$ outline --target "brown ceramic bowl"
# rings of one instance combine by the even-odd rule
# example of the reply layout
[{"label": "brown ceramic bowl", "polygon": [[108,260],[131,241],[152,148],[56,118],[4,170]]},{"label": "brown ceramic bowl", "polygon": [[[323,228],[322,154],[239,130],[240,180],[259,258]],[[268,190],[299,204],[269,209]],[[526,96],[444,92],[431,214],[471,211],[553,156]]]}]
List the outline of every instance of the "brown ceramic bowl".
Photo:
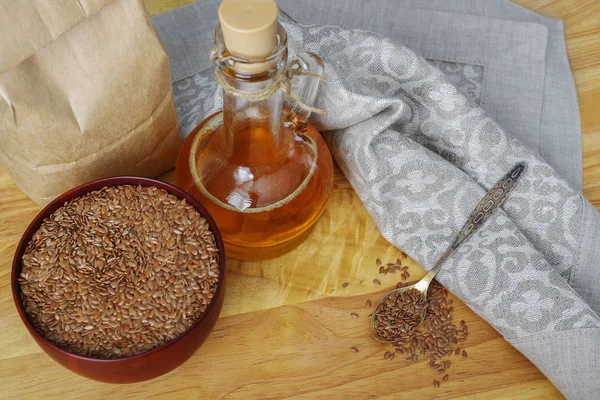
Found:
[{"label": "brown ceramic bowl", "polygon": [[[75,188],[60,196],[42,210],[29,225],[18,246],[13,263],[11,281],[14,302],[21,318],[31,335],[43,350],[58,363],[78,374],[98,381],[114,383],[127,383],[143,381],[157,377],[174,369],[189,359],[202,344],[213,329],[222,307],[224,291],[225,253],[221,235],[213,219],[202,205],[189,194],[174,186],[157,180],[138,177],[112,177],[87,183]],[[220,268],[218,284],[213,299],[202,316],[186,331],[176,338],[161,346],[146,352],[120,359],[96,359],[73,354],[49,342],[37,331],[25,312],[20,296],[20,287],[18,280],[22,266],[21,260],[27,246],[33,235],[40,227],[43,220],[63,205],[65,202],[106,186],[117,186],[120,185],[132,185],[155,186],[186,200],[191,205],[207,220],[214,235],[219,252]]]}]

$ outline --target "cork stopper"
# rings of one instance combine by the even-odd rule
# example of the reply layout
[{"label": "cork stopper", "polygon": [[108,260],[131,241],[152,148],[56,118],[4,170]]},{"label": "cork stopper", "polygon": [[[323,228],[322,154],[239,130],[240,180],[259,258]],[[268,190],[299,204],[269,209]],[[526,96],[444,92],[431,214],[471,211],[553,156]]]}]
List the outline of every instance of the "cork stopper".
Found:
[{"label": "cork stopper", "polygon": [[[278,8],[275,0],[222,0],[218,13],[225,46],[231,55],[255,61],[262,60],[272,53],[277,44],[278,18]],[[250,66],[243,67],[247,72],[256,73],[268,69],[268,64],[254,65],[248,70]]]}]

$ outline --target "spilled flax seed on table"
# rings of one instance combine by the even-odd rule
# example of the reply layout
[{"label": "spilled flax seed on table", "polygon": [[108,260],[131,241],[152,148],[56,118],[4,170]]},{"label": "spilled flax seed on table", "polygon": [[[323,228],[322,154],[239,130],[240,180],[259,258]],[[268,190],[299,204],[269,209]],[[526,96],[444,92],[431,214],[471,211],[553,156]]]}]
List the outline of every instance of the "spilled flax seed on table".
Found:
[{"label": "spilled flax seed on table", "polygon": [[[437,375],[443,375],[442,382],[434,380],[434,387],[439,388],[441,383],[449,380],[448,371],[452,363],[449,358],[453,355],[457,356],[461,354],[465,356],[466,352],[459,347],[461,343],[465,342],[468,336],[468,329],[465,321],[461,321],[458,325],[454,323],[453,312],[453,300],[447,298],[448,292],[441,284],[434,280],[428,289],[425,320],[419,325],[414,324],[415,318],[411,313],[405,314],[397,310],[396,319],[389,319],[385,321],[392,326],[396,335],[394,335],[396,341],[391,345],[395,350],[396,354],[403,357],[405,362],[414,362],[427,357],[428,365]],[[404,300],[414,300],[419,301],[419,297],[406,295]],[[394,304],[403,305],[405,301],[399,301]]]},{"label": "spilled flax seed on table", "polygon": [[[405,362],[415,362],[427,357],[428,365],[436,375],[443,375],[440,382],[439,378],[433,380],[433,387],[438,388],[449,380],[448,370],[452,363],[449,359],[452,355],[466,357],[466,351],[458,347],[468,338],[468,329],[465,320],[455,325],[453,316],[454,308],[452,299],[447,299],[448,291],[434,279],[428,290],[427,299],[417,290],[411,289],[401,294],[392,294],[370,318],[375,318],[375,328],[380,337],[395,341],[391,346],[393,350],[385,352],[383,358],[387,360],[392,360],[397,356],[403,357]],[[401,280],[395,287],[400,288],[406,285],[405,281],[410,275],[406,266],[402,266],[400,258],[384,267],[381,260],[377,258],[376,265],[380,274],[393,273],[397,271],[401,271]],[[422,310],[426,310],[426,315],[421,324]],[[368,299],[365,307],[370,307],[371,303]]]},{"label": "spilled flax seed on table", "polygon": [[28,245],[23,258],[23,266],[19,280],[24,308],[37,330],[50,341],[72,353],[95,358],[120,358],[148,351],[173,339],[185,331],[204,313],[216,290],[219,274],[218,250],[207,222],[190,204],[161,189],[149,187],[123,185],[94,191],[65,204],[44,221]]}]

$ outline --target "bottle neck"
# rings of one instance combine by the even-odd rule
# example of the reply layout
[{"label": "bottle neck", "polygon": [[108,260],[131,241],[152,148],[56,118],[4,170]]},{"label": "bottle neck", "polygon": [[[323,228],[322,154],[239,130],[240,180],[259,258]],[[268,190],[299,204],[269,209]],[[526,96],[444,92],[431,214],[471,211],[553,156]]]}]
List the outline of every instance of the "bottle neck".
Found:
[{"label": "bottle neck", "polygon": [[[223,126],[225,143],[226,147],[247,146],[249,150],[259,145],[265,149],[271,148],[271,152],[279,153],[278,149],[282,147],[285,141],[282,124],[283,102],[282,90],[278,90],[268,97],[260,100],[249,100],[239,95],[227,91],[223,92]],[[230,86],[243,92],[254,92],[264,89],[273,85],[277,78],[276,74],[264,80],[245,81],[228,76],[225,77]]]}]

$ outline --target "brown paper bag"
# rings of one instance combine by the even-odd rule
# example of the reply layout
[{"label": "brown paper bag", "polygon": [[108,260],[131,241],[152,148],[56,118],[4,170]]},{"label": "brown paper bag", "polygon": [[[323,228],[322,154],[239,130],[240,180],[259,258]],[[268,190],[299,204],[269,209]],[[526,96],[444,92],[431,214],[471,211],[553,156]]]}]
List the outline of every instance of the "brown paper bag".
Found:
[{"label": "brown paper bag", "polygon": [[43,205],[70,188],[87,181],[113,175],[132,175],[155,176],[173,167],[180,145],[176,114],[173,102],[168,58],[145,10],[141,0],[32,0],[26,1],[0,0],[0,163],[17,185],[37,203]]}]

